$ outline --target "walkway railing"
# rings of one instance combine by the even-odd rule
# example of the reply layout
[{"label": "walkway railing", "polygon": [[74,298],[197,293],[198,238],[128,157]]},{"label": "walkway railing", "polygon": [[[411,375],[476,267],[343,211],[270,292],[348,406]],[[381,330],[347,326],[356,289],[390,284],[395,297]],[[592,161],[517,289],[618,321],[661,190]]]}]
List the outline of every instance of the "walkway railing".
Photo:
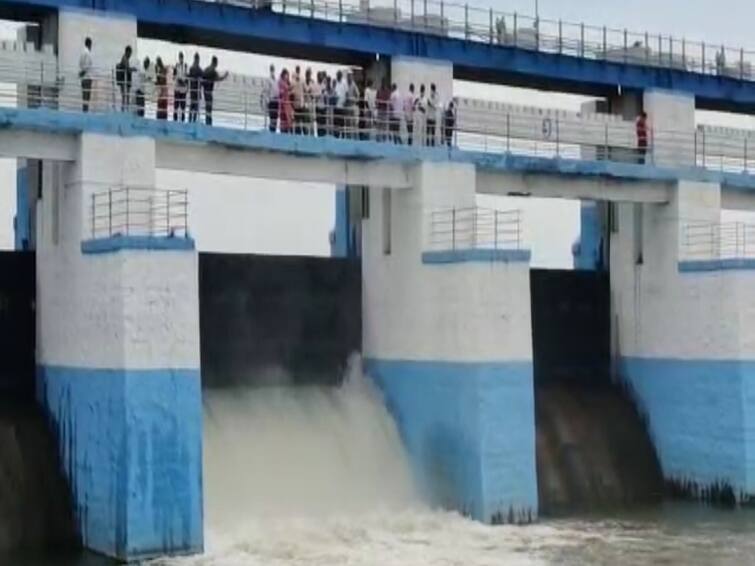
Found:
[{"label": "walkway railing", "polygon": [[99,239],[123,236],[170,237],[188,237],[188,195],[186,190],[159,190],[147,187],[121,186],[95,192],[91,196],[90,213],[91,239]]},{"label": "walkway railing", "polygon": [[[474,99],[456,98],[454,112],[450,120],[442,109],[433,114],[367,111],[355,105],[341,111],[326,103],[313,104],[301,115],[291,116],[290,133],[302,135],[419,146],[434,145],[495,154],[508,153],[533,156],[649,164],[674,167],[696,167],[750,173],[754,164],[755,140],[753,132],[710,128],[684,131],[651,130],[647,149],[638,146],[634,122],[603,114],[587,114],[523,107]],[[130,89],[117,82],[115,70],[99,70],[94,73],[87,104],[83,100],[84,92],[77,71],[47,68],[44,64],[32,74],[0,58],[0,106],[40,107],[62,111],[100,113],[123,113],[174,120],[174,90],[170,75],[164,88],[148,83],[142,97],[136,91],[136,82],[132,81]],[[216,86],[211,116],[213,125],[248,130],[272,129],[264,94],[265,78],[233,75]],[[179,120],[205,122],[209,113],[201,99],[193,113],[189,96],[184,107],[177,112]]]},{"label": "walkway railing", "polygon": [[522,243],[522,214],[520,210],[498,210],[475,207],[469,208],[449,208],[430,212],[429,227],[429,251],[451,251],[480,249],[499,250],[520,250]]},{"label": "walkway railing", "polygon": [[684,261],[705,260],[750,259],[755,258],[755,225],[739,222],[720,223],[698,222],[688,222],[682,225],[681,244],[681,256]]},{"label": "walkway railing", "polygon": [[205,0],[260,9],[271,9],[277,12],[299,16],[341,22],[363,23],[485,43],[519,47],[525,49],[618,63],[657,67],[728,77],[743,80],[755,80],[754,70],[755,51],[702,42],[691,41],[673,36],[539,18],[520,14],[476,7],[458,2],[439,0]]}]

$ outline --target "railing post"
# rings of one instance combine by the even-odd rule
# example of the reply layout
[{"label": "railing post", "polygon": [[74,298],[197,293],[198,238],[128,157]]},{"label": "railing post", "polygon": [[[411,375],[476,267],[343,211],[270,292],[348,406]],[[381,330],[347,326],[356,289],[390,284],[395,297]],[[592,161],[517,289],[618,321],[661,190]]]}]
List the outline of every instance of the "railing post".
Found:
[{"label": "railing post", "polygon": [[428,5],[427,7],[428,0],[423,0],[423,26],[426,31],[428,27]]},{"label": "railing post", "polygon": [[606,26],[603,26],[603,59],[605,60],[607,57],[607,30]]},{"label": "railing post", "polygon": [[167,191],[166,214],[166,236],[170,236],[171,234],[170,214],[171,206],[171,190]]},{"label": "railing post", "polygon": [[559,54],[563,54],[563,23],[561,19],[559,19],[558,26],[559,39],[558,40],[558,50]]},{"label": "railing post", "polygon": [[394,24],[398,24],[399,18],[398,0],[394,0],[393,7],[394,20]]},{"label": "railing post", "polygon": [[125,189],[126,197],[125,196],[126,204],[126,235],[129,235],[130,231],[130,208],[129,189],[128,185]]},{"label": "railing post", "polygon": [[310,0],[310,18],[313,19],[315,15],[315,0]]},{"label": "railing post", "polygon": [[606,122],[604,129],[604,160],[608,161],[608,139],[609,135],[608,130],[608,125]]},{"label": "railing post", "polygon": [[658,37],[658,62],[662,67],[663,61],[663,47],[662,43],[663,39],[661,34],[659,34]]},{"label": "railing post", "polygon": [[343,23],[343,0],[338,0],[339,16],[339,23]]},{"label": "railing post", "polygon": [[112,221],[113,217],[112,210],[112,188],[108,190],[108,237],[112,237],[113,233],[112,232]]},{"label": "railing post", "polygon": [[694,155],[693,159],[694,167],[698,167],[698,138],[699,130],[694,131],[693,143],[693,147]]},{"label": "railing post", "polygon": [[673,37],[669,35],[669,68],[673,69],[674,66],[673,61]]},{"label": "railing post", "polygon": [[441,34],[445,36],[445,7],[444,0],[441,0],[440,6],[441,20]]},{"label": "railing post", "polygon": [[746,173],[748,170],[748,138],[746,134],[745,133],[744,146],[744,172]]},{"label": "railing post", "polygon": [[626,27],[623,32],[624,48],[624,63],[626,66],[628,59],[628,33]]},{"label": "railing post", "polygon": [[585,54],[585,28],[584,23],[580,23],[580,47],[579,51],[582,58],[584,58]]},{"label": "railing post", "polygon": [[183,194],[183,201],[184,213],[183,217],[184,227],[183,225],[184,231],[184,236],[187,237],[189,236],[188,229],[188,191],[184,189]]},{"label": "railing post", "polygon": [[511,137],[510,130],[510,113],[507,113],[506,118],[506,131],[507,149],[507,153],[511,153],[510,141]]},{"label": "railing post", "polygon": [[91,194],[91,235],[92,239],[96,238],[95,222],[96,208],[96,193]]},{"label": "railing post", "polygon": [[702,138],[702,163],[704,169],[706,166],[706,137],[705,130],[701,130]]},{"label": "railing post", "polygon": [[540,22],[539,15],[537,15],[535,21],[535,43],[536,51],[540,52]]},{"label": "railing post", "polygon": [[452,251],[455,251],[456,247],[456,210],[454,207],[452,210],[452,231],[451,229],[452,235]]},{"label": "railing post", "polygon": [[701,61],[702,68],[701,70],[702,74],[706,74],[706,60],[705,62],[706,54],[706,46],[704,41],[703,40],[701,50],[702,48],[702,63]]},{"label": "railing post", "polygon": [[[244,92],[244,130],[246,131],[248,128],[248,91],[245,87]],[[265,112],[265,124],[269,127],[268,121],[269,117]]]},{"label": "railing post", "polygon": [[683,70],[687,71],[686,58],[686,38],[682,37],[682,64]]},{"label": "railing post", "polygon": [[494,210],[494,250],[498,250],[498,243],[499,229],[498,225],[499,217],[499,212],[496,208],[496,210]]},{"label": "railing post", "polygon": [[465,40],[469,40],[470,33],[469,32],[469,7],[467,3],[466,2],[464,7],[465,9]]},{"label": "railing post", "polygon": [[493,44],[494,42],[495,33],[494,26],[494,17],[493,8],[490,8],[489,13],[489,23],[490,43]]},{"label": "railing post", "polygon": [[556,155],[558,158],[560,155],[560,122],[559,118],[556,118]]},{"label": "railing post", "polygon": [[744,80],[744,50],[742,47],[740,50],[740,80]]},{"label": "railing post", "polygon": [[415,28],[415,0],[411,0],[411,25],[413,31]]}]

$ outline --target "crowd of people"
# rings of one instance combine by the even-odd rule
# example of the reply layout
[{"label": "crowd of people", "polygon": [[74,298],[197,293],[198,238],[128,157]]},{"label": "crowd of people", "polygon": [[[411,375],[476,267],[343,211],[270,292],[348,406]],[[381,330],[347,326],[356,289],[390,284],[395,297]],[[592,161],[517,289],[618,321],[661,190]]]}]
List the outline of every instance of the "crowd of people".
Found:
[{"label": "crowd of people", "polygon": [[444,105],[435,84],[416,86],[410,83],[407,92],[402,93],[396,83],[391,84],[384,79],[378,89],[370,79],[361,88],[351,72],[338,71],[334,78],[323,71],[315,73],[308,67],[302,75],[301,66],[296,66],[292,75],[285,67],[278,75],[272,64],[262,92],[261,103],[267,118],[267,127],[271,132],[365,140],[370,139],[398,144],[435,146],[441,144],[452,145],[456,124],[456,103],[453,99]]},{"label": "crowd of people", "polygon": [[[360,86],[351,72],[338,71],[334,77],[323,71],[315,73],[309,68],[302,72],[300,65],[291,73],[285,68],[278,75],[273,65],[262,89],[262,113],[271,132],[290,133],[304,135],[380,141],[400,144],[433,146],[443,144],[451,146],[456,126],[456,102],[451,100],[444,104],[435,84],[410,85],[405,93],[385,79],[377,88],[370,79]],[[158,56],[153,63],[149,56],[138,62],[130,45],[126,47],[114,70],[114,83],[121,111],[146,117],[148,100],[156,101],[155,116],[159,121],[171,119],[175,121],[198,122],[204,109],[204,123],[212,126],[215,85],[228,77],[228,73],[218,71],[218,57],[212,57],[209,67],[202,67],[199,53],[194,55],[192,64],[188,66],[183,53],[179,53],[177,61],[170,67]],[[93,41],[86,37],[79,64],[83,112],[90,111],[94,82]]]},{"label": "crowd of people", "polygon": [[[228,77],[228,72],[221,73],[218,69],[218,57],[212,57],[210,65],[202,68],[200,55],[195,53],[191,67],[186,63],[183,52],[179,53],[177,62],[170,68],[166,66],[161,57],[156,57],[154,64],[148,56],[141,61],[135,59],[131,46],[126,46],[120,60],[116,65],[114,74],[115,82],[120,98],[120,109],[124,112],[134,112],[141,117],[146,117],[146,103],[153,91],[156,102],[155,117],[159,120],[168,120],[171,112],[170,104],[172,100],[172,116],[174,121],[197,122],[200,118],[202,101],[204,104],[204,120],[207,125],[213,125],[213,106],[215,85]],[[79,75],[82,91],[82,110],[88,113],[92,97],[94,68],[92,55],[93,41],[88,36],[85,40],[84,47],[79,62]],[[169,90],[172,83],[173,97]]]}]

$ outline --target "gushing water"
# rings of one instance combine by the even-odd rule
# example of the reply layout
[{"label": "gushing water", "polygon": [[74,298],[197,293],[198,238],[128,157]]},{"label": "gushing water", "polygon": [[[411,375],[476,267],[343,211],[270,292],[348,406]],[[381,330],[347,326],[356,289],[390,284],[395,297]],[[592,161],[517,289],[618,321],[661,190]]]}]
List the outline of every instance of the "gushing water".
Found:
[{"label": "gushing water", "polygon": [[206,554],[157,562],[179,566],[495,566],[503,564],[515,566],[614,564],[618,566],[648,566],[660,563],[696,566],[755,564],[755,514],[723,514],[695,506],[669,507],[608,519],[545,521],[525,528],[484,526],[451,513],[427,508],[418,496],[396,426],[377,392],[359,371],[359,360],[354,359],[342,387],[326,388],[287,386],[205,391],[204,481]]},{"label": "gushing water", "polygon": [[395,424],[385,408],[379,394],[361,374],[359,360],[355,358],[350,364],[344,383],[339,387],[268,387],[205,391],[204,460],[205,508],[206,522],[211,529],[233,530],[251,518],[312,517],[327,517],[412,508],[419,505],[410,470]]}]

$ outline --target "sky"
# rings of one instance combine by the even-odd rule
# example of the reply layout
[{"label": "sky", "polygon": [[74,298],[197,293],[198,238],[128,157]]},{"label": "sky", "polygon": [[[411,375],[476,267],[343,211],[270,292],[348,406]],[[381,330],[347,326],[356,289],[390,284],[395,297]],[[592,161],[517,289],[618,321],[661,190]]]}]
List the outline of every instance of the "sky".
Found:
[{"label": "sky", "polygon": [[[334,223],[334,187],[330,186],[158,171],[159,188],[187,188],[190,193],[190,226],[200,250],[242,253],[329,255],[329,233]],[[668,34],[706,43],[748,47],[755,51],[755,41],[751,39],[752,23],[755,19],[755,2],[740,0],[635,0],[628,2],[613,0],[538,0],[541,19],[571,21],[643,32]],[[480,196],[479,206],[499,208],[520,208],[524,210],[525,242],[533,249],[533,266],[567,268],[571,266],[571,245],[579,235],[579,203],[558,200],[508,199]],[[575,110],[585,98],[575,96],[525,91],[456,81],[455,95]],[[12,219],[15,209],[15,161],[0,160],[0,249],[13,247]],[[295,62],[245,54],[199,49],[207,56],[214,52],[220,56],[222,67],[235,72],[263,76],[270,61],[291,67]],[[469,5],[534,15],[536,0],[470,0]],[[736,127],[755,128],[755,117],[699,112],[697,121]],[[141,39],[138,46],[139,56],[157,56],[172,61],[179,49],[195,49]],[[14,24],[0,25],[0,39],[15,39]],[[373,5],[384,4],[392,6],[392,0],[372,0]]]}]

